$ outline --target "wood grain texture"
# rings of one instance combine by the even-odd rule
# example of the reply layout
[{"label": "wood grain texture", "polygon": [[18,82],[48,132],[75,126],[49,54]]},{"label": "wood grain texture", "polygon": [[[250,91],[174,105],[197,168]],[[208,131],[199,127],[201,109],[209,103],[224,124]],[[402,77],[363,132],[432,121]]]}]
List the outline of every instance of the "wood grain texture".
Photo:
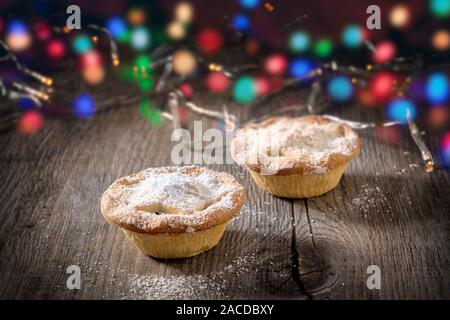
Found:
[{"label": "wood grain texture", "polygon": [[[217,165],[210,168],[234,174],[247,189],[248,199],[239,217],[232,221],[218,246],[202,255],[186,260],[163,261],[145,257],[130,244],[119,229],[107,223],[100,214],[99,203],[101,194],[116,178],[153,166],[171,165],[171,125],[155,128],[139,117],[136,105],[105,113],[88,120],[48,120],[43,130],[28,138],[12,133],[1,133],[0,209],[0,297],[4,299],[123,299],[192,298],[196,299],[239,298],[265,299],[357,299],[450,298],[450,235],[450,178],[448,172],[440,171],[426,176],[418,153],[403,127],[397,148],[376,142],[373,129],[362,133],[362,151],[360,157],[352,163],[338,187],[327,194],[313,199],[293,201],[274,197],[258,189],[244,169],[234,165]],[[231,107],[244,119],[264,114],[287,103],[304,101],[304,93],[274,98],[258,109]],[[82,290],[67,290],[66,285],[66,268],[71,265],[80,266],[82,274]],[[382,278],[381,290],[370,290],[366,288],[367,267],[373,264],[380,266]],[[334,112],[350,119],[376,119],[378,115],[362,111],[357,107],[348,107]],[[197,102],[220,110],[223,100],[211,94],[200,94]],[[222,126],[211,120],[202,119],[205,128]]]}]

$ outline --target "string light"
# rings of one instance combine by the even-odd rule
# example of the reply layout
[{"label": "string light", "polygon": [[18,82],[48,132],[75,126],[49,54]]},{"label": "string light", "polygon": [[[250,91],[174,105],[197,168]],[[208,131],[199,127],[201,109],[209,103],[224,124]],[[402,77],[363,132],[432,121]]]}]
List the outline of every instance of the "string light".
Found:
[{"label": "string light", "polygon": [[337,102],[345,102],[351,99],[354,89],[351,80],[347,77],[342,75],[338,75],[333,77],[328,83],[327,88],[328,93],[333,100]]},{"label": "string light", "polygon": [[389,72],[380,72],[373,77],[371,81],[371,89],[374,97],[379,101],[385,101],[389,99],[393,91],[394,87],[395,78],[393,74]]},{"label": "string light", "polygon": [[42,40],[40,41],[45,41],[49,39],[51,35],[51,28],[47,22],[43,21],[39,21],[34,27],[34,31],[37,39]]},{"label": "string light", "polygon": [[9,23],[7,31],[6,42],[11,50],[18,52],[22,52],[29,48],[32,42],[32,38],[29,32],[27,26],[23,22],[18,20],[14,20]]},{"label": "string light", "polygon": [[219,52],[223,45],[223,38],[222,34],[213,28],[205,28],[199,32],[196,38],[196,43],[199,49],[206,55],[213,55]]},{"label": "string light", "polygon": [[197,67],[197,60],[194,55],[190,51],[182,49],[177,51],[176,51],[173,56],[173,68],[174,72],[180,75],[186,76],[190,75],[194,72]]},{"label": "string light", "polygon": [[145,11],[140,8],[131,8],[128,13],[127,18],[131,25],[138,26],[144,23],[146,19],[146,15]]},{"label": "string light", "polygon": [[2,59],[7,60],[11,60],[15,65],[18,70],[27,75],[47,86],[51,86],[53,84],[53,80],[52,79],[41,74],[28,68],[18,61],[17,57],[11,50],[8,46],[7,44],[0,40],[0,47],[2,47],[7,53],[7,55]]},{"label": "string light", "polygon": [[410,16],[409,8],[405,5],[403,4],[399,4],[395,6],[394,6],[391,11],[389,15],[389,20],[391,25],[396,28],[402,28],[406,26],[409,22]]},{"label": "string light", "polygon": [[247,9],[253,9],[259,5],[260,1],[261,0],[240,0],[240,2],[241,6]]},{"label": "string light", "polygon": [[121,17],[116,16],[111,18],[107,21],[106,26],[109,32],[112,36],[114,38],[118,40],[119,41],[126,41],[128,37],[128,27],[125,20]]},{"label": "string light", "polygon": [[446,166],[450,167],[450,132],[449,132],[443,136],[441,144],[441,151],[444,162]]},{"label": "string light", "polygon": [[75,115],[76,115],[83,118],[93,116],[95,113],[95,103],[92,97],[88,94],[83,93],[74,98],[73,105]]},{"label": "string light", "polygon": [[99,32],[103,34],[107,37],[109,41],[110,51],[110,55],[112,63],[113,66],[116,67],[120,65],[120,59],[117,45],[108,29],[104,27],[100,27],[94,24],[89,24],[88,27],[90,29]]},{"label": "string light", "polygon": [[233,17],[232,22],[233,27],[237,30],[243,32],[247,31],[250,27],[250,21],[248,17],[246,15],[242,14],[238,14]]},{"label": "string light", "polygon": [[264,68],[266,72],[272,75],[282,75],[286,71],[288,64],[287,58],[282,54],[273,54],[266,58],[265,62],[264,63]]},{"label": "string light", "polygon": [[217,93],[221,93],[227,90],[229,86],[229,80],[227,76],[222,72],[216,71],[209,73],[206,78],[206,84],[208,89],[212,92]]},{"label": "string light", "polygon": [[429,0],[429,7],[431,12],[435,17],[440,18],[445,18],[450,16],[450,0]]},{"label": "string light", "polygon": [[74,51],[78,54],[82,54],[87,52],[91,50],[92,48],[92,43],[90,37],[89,37],[85,35],[77,35],[73,40],[72,44]]},{"label": "string light", "polygon": [[294,78],[303,78],[307,76],[314,68],[315,70],[315,64],[311,60],[304,58],[298,58],[291,61],[289,68],[290,75]]},{"label": "string light", "polygon": [[178,21],[171,21],[173,22],[169,23],[166,29],[166,32],[171,39],[176,40],[180,40],[184,38],[186,34],[185,28],[183,24],[184,23],[182,23]]},{"label": "string light", "polygon": [[374,61],[381,64],[386,63],[390,61],[395,57],[396,53],[396,48],[394,44],[390,41],[381,41],[376,47],[375,51],[374,51],[372,56]]},{"label": "string light", "polygon": [[302,31],[295,31],[290,35],[289,40],[289,46],[291,50],[295,53],[300,53],[305,51],[309,48],[310,42],[310,37],[306,32]]},{"label": "string light", "polygon": [[148,48],[150,44],[150,34],[146,28],[144,27],[138,27],[132,31],[131,36],[130,42],[132,47],[137,50],[144,50]]},{"label": "string light", "polygon": [[33,111],[28,111],[23,114],[20,118],[17,124],[17,131],[22,134],[27,135],[31,135],[35,133],[41,128],[43,123],[43,118],[42,116],[39,112],[31,110]]},{"label": "string light", "polygon": [[432,104],[440,104],[444,103],[448,100],[449,96],[449,82],[447,77],[444,73],[438,72],[430,75],[427,80],[425,90],[425,94],[428,101]]},{"label": "string light", "polygon": [[255,82],[253,78],[249,76],[240,76],[236,81],[233,88],[233,96],[236,102],[244,104],[248,104],[255,100],[257,96],[257,91]]},{"label": "string light", "polygon": [[333,50],[333,46],[332,42],[328,39],[326,38],[322,38],[324,39],[320,39],[315,43],[313,51],[315,55],[320,58],[326,58],[330,56]]},{"label": "string light", "polygon": [[342,33],[342,40],[344,44],[345,45],[349,48],[353,49],[357,48],[362,44],[363,40],[363,35],[362,31],[360,27],[356,25],[350,25],[345,27]]},{"label": "string light", "polygon": [[61,40],[57,39],[52,39],[47,45],[47,53],[50,58],[56,60],[62,59],[64,56],[66,52],[66,48],[64,44]]},{"label": "string light", "polygon": [[194,10],[192,5],[188,2],[180,2],[175,6],[175,10],[174,15],[176,20],[182,23],[186,24],[191,22],[193,18],[194,14]]},{"label": "string light", "polygon": [[449,49],[450,47],[450,35],[449,31],[443,29],[435,32],[432,38],[432,44],[435,49],[441,51],[445,51]]},{"label": "string light", "polygon": [[391,120],[398,121],[403,123],[407,123],[409,118],[414,120],[416,116],[416,108],[412,101],[406,98],[396,98],[388,104],[387,111],[388,116]]}]

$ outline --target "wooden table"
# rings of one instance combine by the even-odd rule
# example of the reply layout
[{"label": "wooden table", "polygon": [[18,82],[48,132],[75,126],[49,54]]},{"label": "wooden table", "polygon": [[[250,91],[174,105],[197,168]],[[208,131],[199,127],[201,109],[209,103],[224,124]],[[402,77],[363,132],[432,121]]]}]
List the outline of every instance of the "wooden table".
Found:
[{"label": "wooden table", "polygon": [[[244,169],[236,165],[210,166],[214,169],[231,173],[244,185],[248,193],[248,199],[239,217],[232,222],[218,246],[207,252],[191,259],[168,261],[157,260],[144,256],[130,244],[120,230],[103,219],[100,213],[99,203],[102,192],[117,178],[148,167],[171,165],[171,124],[155,128],[139,116],[136,103],[85,120],[48,119],[40,132],[28,138],[12,132],[1,134],[0,203],[0,297],[8,299],[143,299],[217,299],[267,299],[418,299],[450,298],[450,174],[440,169],[426,175],[420,156],[406,128],[400,128],[398,145],[380,143],[375,137],[375,130],[361,130],[362,148],[360,156],[352,162],[340,183],[333,191],[313,199],[292,201],[275,197],[258,189]],[[244,119],[281,108],[284,103],[304,103],[306,91],[282,95],[258,108],[230,107],[230,111],[238,114]],[[350,119],[365,121],[379,118],[376,112],[356,106],[346,106],[332,112],[337,115]],[[65,286],[69,274],[65,271],[72,264],[81,269],[81,289],[70,290]],[[370,290],[366,285],[369,265],[378,265],[381,272],[381,289]],[[206,93],[198,93],[195,101],[219,111],[224,98]],[[193,116],[190,121],[202,118],[204,129],[218,125],[212,120]],[[425,138],[432,148],[437,148],[437,138],[430,135]],[[106,97],[115,91],[107,90],[102,94]]]}]

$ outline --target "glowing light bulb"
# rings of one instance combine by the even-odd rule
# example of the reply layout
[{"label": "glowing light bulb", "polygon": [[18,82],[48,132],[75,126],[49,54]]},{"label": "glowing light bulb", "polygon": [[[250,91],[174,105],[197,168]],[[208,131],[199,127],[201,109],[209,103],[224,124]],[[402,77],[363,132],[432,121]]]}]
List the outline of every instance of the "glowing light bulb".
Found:
[{"label": "glowing light bulb", "polygon": [[196,70],[197,66],[197,60],[193,53],[187,50],[182,49],[177,51],[176,51],[173,56],[173,68],[174,72],[180,75],[186,76],[190,75]]},{"label": "glowing light bulb", "polygon": [[229,85],[229,80],[227,76],[222,72],[216,71],[209,73],[206,78],[206,84],[208,88],[211,92],[220,93],[221,93],[227,90]]},{"label": "glowing light bulb", "polygon": [[339,75],[333,77],[328,83],[327,87],[327,91],[330,96],[334,101],[339,102],[345,102],[351,99],[354,91],[353,86],[351,80],[347,76]]},{"label": "glowing light bulb", "polygon": [[406,5],[402,4],[397,4],[399,5],[394,6],[391,11],[389,17],[390,24],[394,27],[398,28],[402,28],[406,26],[409,22],[410,18],[410,13],[409,9]]},{"label": "glowing light bulb", "polygon": [[234,85],[233,90],[233,96],[235,100],[239,103],[246,104],[251,103],[257,96],[257,90],[255,82],[253,78],[249,76],[240,76],[242,77],[238,78]]},{"label": "glowing light bulb", "polygon": [[193,6],[188,2],[181,2],[176,5],[174,15],[176,20],[182,23],[189,23],[191,22],[193,18],[194,12]]},{"label": "glowing light bulb", "polygon": [[264,68],[267,73],[274,75],[280,75],[284,73],[286,71],[288,64],[287,58],[282,54],[274,54],[265,59]]},{"label": "glowing light bulb", "polygon": [[450,47],[450,34],[448,30],[442,29],[443,30],[439,30],[433,35],[432,40],[432,44],[435,49],[441,51],[445,51],[449,49]]}]

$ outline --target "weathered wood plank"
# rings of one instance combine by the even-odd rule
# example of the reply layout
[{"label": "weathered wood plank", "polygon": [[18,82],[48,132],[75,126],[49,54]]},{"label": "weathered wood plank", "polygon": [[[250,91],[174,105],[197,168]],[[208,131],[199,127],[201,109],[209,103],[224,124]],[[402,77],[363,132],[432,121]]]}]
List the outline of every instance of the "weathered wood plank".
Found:
[{"label": "weathered wood plank", "polygon": [[[106,223],[100,215],[99,206],[100,195],[115,178],[152,166],[170,165],[170,126],[154,128],[140,118],[135,107],[118,109],[86,121],[49,120],[44,130],[29,138],[8,134],[1,134],[0,205],[0,298],[75,298],[80,299],[103,298],[282,298],[286,299],[325,298],[448,298],[450,294],[449,253],[449,201],[450,180],[447,172],[439,171],[432,175],[424,175],[417,151],[404,131],[398,147],[375,143],[372,131],[362,132],[363,147],[361,156],[353,162],[339,186],[331,192],[315,199],[291,201],[270,196],[257,188],[243,169],[233,165],[212,166],[213,169],[231,172],[245,185],[249,198],[239,218],[233,221],[217,247],[195,258],[168,262],[145,257],[130,245],[120,230]],[[244,119],[303,99],[297,94],[274,99],[260,109],[235,111]],[[379,265],[382,272],[382,290],[372,292],[366,288],[366,267],[371,264]],[[68,290],[65,286],[67,275],[65,270],[68,265],[79,265],[82,271],[83,290]],[[349,108],[341,111],[341,115],[355,119],[376,119],[378,115]],[[201,95],[199,102],[220,110],[222,101],[214,95]],[[205,128],[218,124],[203,118]]]},{"label": "weathered wood plank", "polygon": [[[326,267],[313,278],[304,279],[307,290],[316,298],[370,299],[376,298],[389,299],[410,299],[449,298],[450,292],[449,276],[450,251],[448,246],[450,225],[448,213],[450,206],[450,199],[445,195],[450,189],[448,174],[441,170],[430,175],[425,174],[422,162],[415,147],[408,137],[408,129],[401,129],[403,138],[399,148],[376,143],[372,130],[362,133],[362,154],[351,164],[338,187],[327,194],[316,198],[295,202],[294,209],[299,214],[306,214],[310,228],[312,247]],[[378,265],[381,270],[381,290],[369,290],[366,286],[366,281],[369,276],[365,271],[369,265]],[[307,231],[298,226],[299,240],[303,241],[308,238]],[[344,116],[351,119],[364,116],[356,113],[343,112]],[[320,290],[330,284],[334,284],[330,290]]]}]

